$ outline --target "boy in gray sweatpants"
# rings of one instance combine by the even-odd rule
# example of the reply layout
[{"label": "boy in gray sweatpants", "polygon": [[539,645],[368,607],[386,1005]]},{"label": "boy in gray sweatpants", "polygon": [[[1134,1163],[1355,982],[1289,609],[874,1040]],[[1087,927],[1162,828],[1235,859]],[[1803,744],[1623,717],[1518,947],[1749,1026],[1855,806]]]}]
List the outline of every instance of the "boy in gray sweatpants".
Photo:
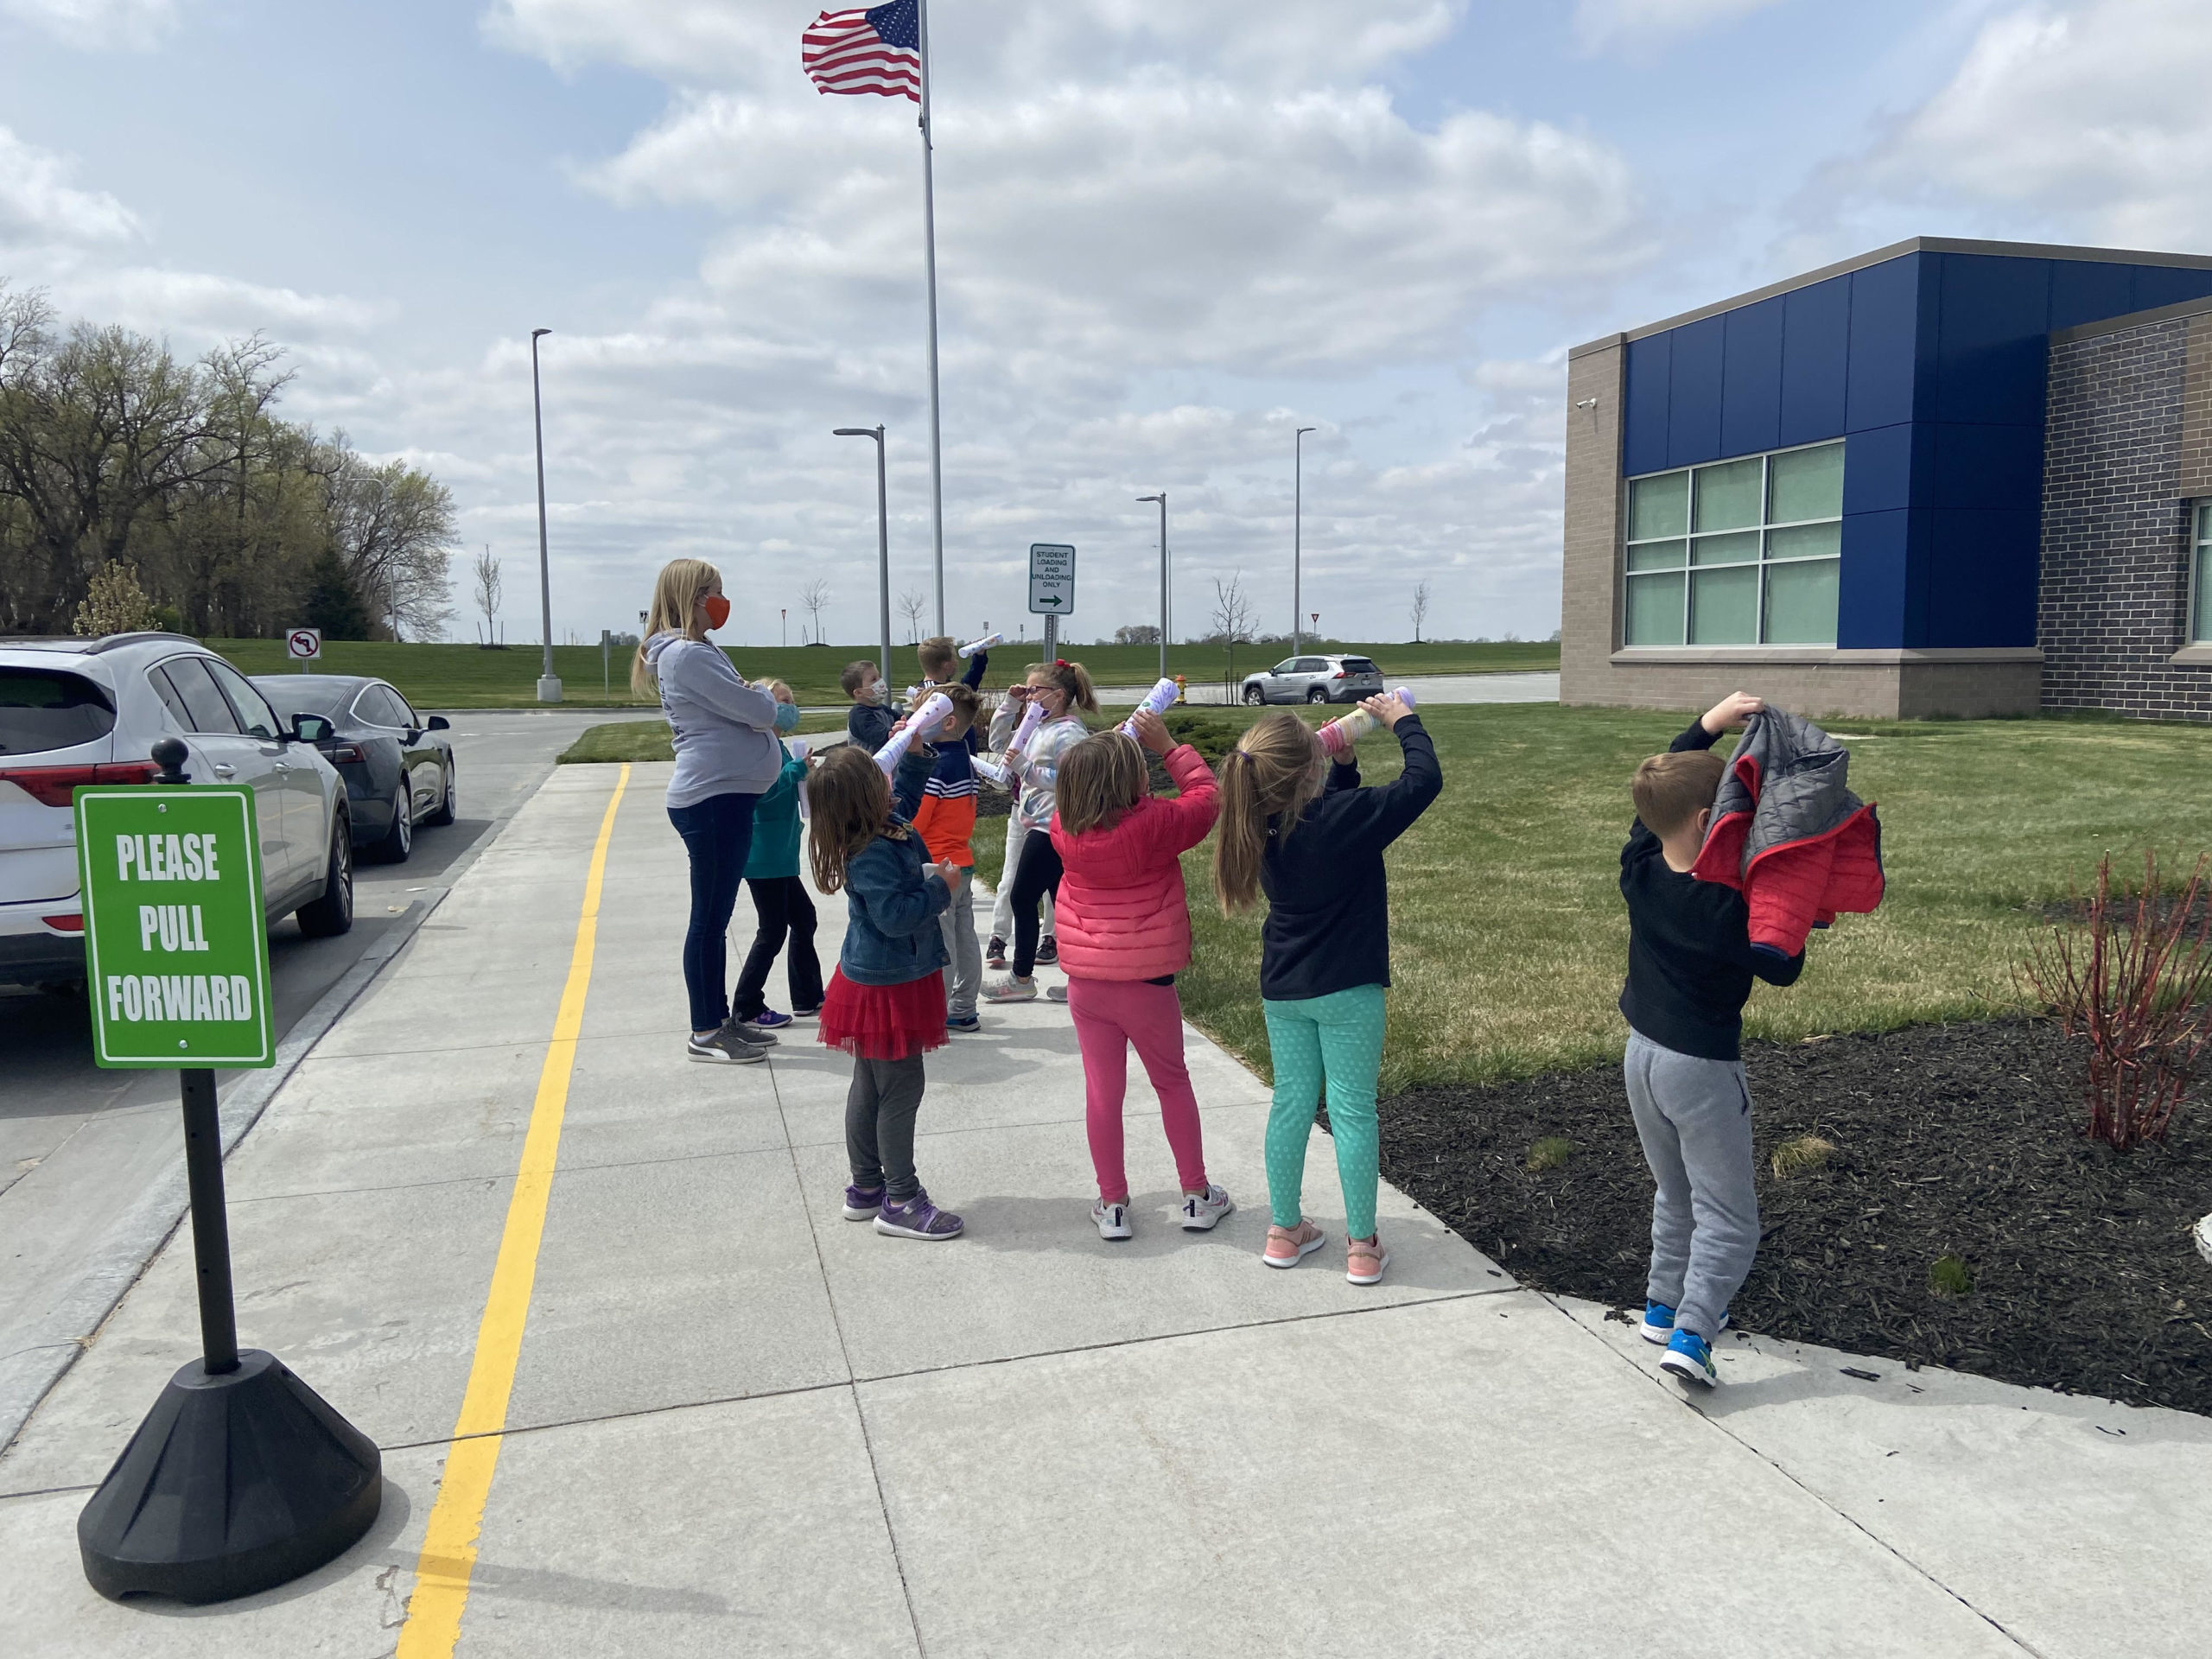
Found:
[{"label": "boy in gray sweatpants", "polygon": [[1656,1184],[1643,1337],[1667,1347],[1661,1366],[1683,1379],[1711,1387],[1717,1380],[1710,1344],[1727,1322],[1727,1306],[1751,1270],[1759,1238],[1749,1093],[1740,1058],[1741,1012],[1755,976],[1784,987],[1799,977],[1803,953],[1783,963],[1750,947],[1746,903],[1737,888],[1696,880],[1689,873],[1702,846],[1725,763],[1711,749],[1719,736],[1760,710],[1762,700],[1738,692],[1718,704],[1674,741],[1669,752],[1642,762],[1631,785],[1637,817],[1621,856],[1620,886],[1630,915],[1629,969],[1619,1006],[1631,1029],[1624,1064],[1627,1096],[1645,1156]]}]

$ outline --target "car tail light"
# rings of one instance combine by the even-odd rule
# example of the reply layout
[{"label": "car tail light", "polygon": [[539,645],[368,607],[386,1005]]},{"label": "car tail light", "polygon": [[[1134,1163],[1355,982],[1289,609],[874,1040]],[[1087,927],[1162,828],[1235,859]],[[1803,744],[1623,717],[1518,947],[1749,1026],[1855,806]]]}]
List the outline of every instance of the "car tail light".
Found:
[{"label": "car tail light", "polygon": [[360,763],[364,758],[362,752],[355,744],[337,744],[327,752],[327,758],[334,764]]},{"label": "car tail light", "polygon": [[1340,680],[1351,677],[1349,671],[1340,669],[1332,677]]},{"label": "car tail light", "polygon": [[52,807],[68,808],[73,804],[73,790],[79,785],[145,785],[153,782],[158,769],[152,760],[0,770],[0,780],[14,784],[43,804]]},{"label": "car tail light", "polygon": [[81,933],[84,930],[84,919],[81,914],[67,914],[41,917],[41,921],[48,927],[60,931]]}]

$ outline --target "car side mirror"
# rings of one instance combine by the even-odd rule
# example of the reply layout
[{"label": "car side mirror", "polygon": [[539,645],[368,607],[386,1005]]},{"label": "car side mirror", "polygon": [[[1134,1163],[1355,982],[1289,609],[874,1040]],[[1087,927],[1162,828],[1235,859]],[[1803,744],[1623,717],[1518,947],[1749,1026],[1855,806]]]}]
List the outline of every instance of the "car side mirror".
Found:
[{"label": "car side mirror", "polygon": [[294,717],[291,735],[296,741],[311,744],[318,744],[328,740],[333,734],[333,724],[327,718],[308,715],[298,715]]},{"label": "car side mirror", "polygon": [[450,722],[445,716],[434,714],[429,717],[428,724],[426,729],[433,731],[446,730],[450,729]]}]

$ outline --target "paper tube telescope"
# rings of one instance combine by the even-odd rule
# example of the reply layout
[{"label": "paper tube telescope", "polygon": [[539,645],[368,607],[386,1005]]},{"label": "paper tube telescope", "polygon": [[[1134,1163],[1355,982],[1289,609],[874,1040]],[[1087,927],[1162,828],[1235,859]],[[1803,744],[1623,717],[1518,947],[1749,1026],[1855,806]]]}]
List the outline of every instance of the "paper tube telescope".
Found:
[{"label": "paper tube telescope", "polygon": [[941,693],[933,693],[874,757],[875,763],[887,777],[893,774],[916,740],[944,719],[952,710],[951,700]]},{"label": "paper tube telescope", "polygon": [[1043,709],[1040,703],[1032,701],[1027,706],[1019,725],[1006,751],[1009,757],[1020,754],[1023,751],[1042,719]]},{"label": "paper tube telescope", "polygon": [[[1325,749],[1333,759],[1341,760],[1351,753],[1358,741],[1376,729],[1380,723],[1376,717],[1363,708],[1356,708],[1344,715],[1323,726],[1317,734]],[[1408,687],[1400,686],[1392,693],[1410,709],[1415,706],[1415,696]]]},{"label": "paper tube telescope", "polygon": [[982,756],[974,756],[970,763],[973,771],[1001,790],[1011,791],[1014,785],[1014,780],[1006,768]]},{"label": "paper tube telescope", "polygon": [[[1146,696],[1140,705],[1140,709],[1159,715],[1175,702],[1181,689],[1173,678],[1160,678]],[[1121,726],[1120,730],[1126,735],[1135,738],[1135,715]]]},{"label": "paper tube telescope", "polygon": [[957,651],[957,656],[963,659],[969,658],[977,652],[1003,644],[1002,632],[993,632],[980,639],[960,646]]}]

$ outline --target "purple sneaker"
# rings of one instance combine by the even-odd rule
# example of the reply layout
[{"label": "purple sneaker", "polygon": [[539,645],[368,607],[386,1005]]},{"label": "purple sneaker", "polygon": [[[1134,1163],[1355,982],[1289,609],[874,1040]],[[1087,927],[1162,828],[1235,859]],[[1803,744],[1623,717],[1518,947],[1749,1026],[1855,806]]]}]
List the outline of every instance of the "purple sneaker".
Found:
[{"label": "purple sneaker", "polygon": [[887,1191],[881,1186],[868,1188],[849,1185],[844,1192],[842,1214],[847,1220],[865,1221],[875,1217],[883,1206]]},{"label": "purple sneaker", "polygon": [[931,1241],[954,1238],[962,1233],[964,1225],[960,1216],[942,1211],[931,1203],[925,1192],[918,1191],[912,1198],[901,1205],[885,1199],[874,1224],[876,1231],[887,1236]]}]

